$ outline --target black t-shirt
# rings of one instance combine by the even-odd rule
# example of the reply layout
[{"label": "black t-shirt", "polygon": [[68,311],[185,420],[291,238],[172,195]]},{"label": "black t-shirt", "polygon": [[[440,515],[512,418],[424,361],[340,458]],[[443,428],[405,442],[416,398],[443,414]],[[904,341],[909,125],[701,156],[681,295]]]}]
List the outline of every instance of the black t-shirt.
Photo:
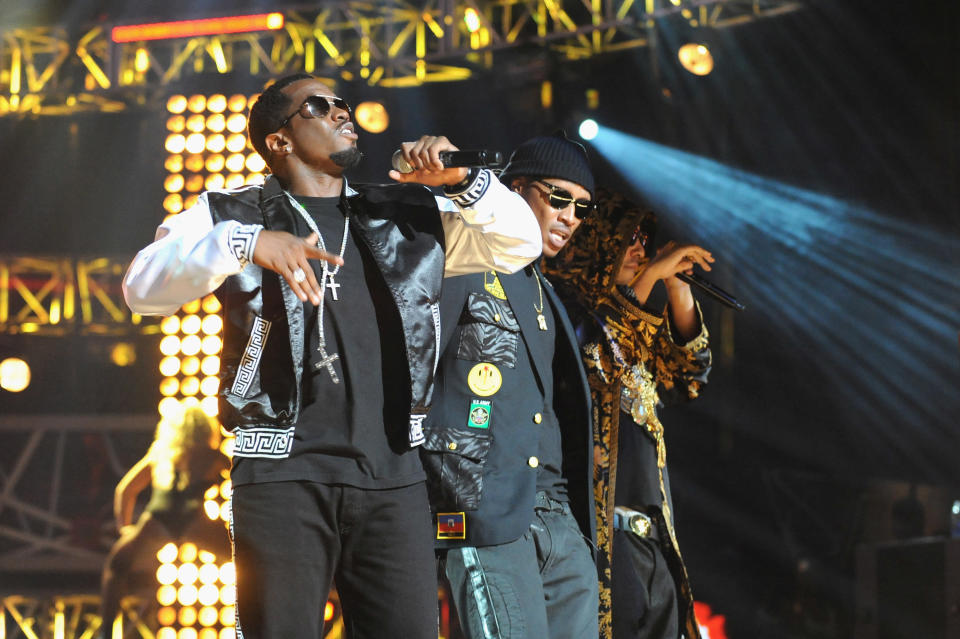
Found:
[{"label": "black t-shirt", "polygon": [[[539,427],[540,431],[538,454],[539,464],[537,474],[537,490],[546,492],[548,496],[559,501],[567,501],[566,479],[562,475],[562,441],[559,422],[553,409],[554,401],[554,380],[552,374],[543,375],[544,389],[544,409]],[[548,360],[552,363],[555,356],[558,337],[560,333],[556,314],[545,293],[541,294],[541,290],[537,288],[536,274],[528,280],[532,291],[532,299],[535,303],[534,312],[541,307],[547,326],[547,331],[537,331],[531,339],[543,340],[542,348],[550,354]],[[541,282],[542,287],[548,285]]]},{"label": "black t-shirt", "polygon": [[[617,460],[615,505],[648,511],[652,508],[660,509],[662,503],[657,462],[657,450],[655,441],[643,426],[636,424],[630,414],[620,410],[620,417]],[[670,494],[667,468],[663,468],[663,473],[668,499]]]},{"label": "black t-shirt", "polygon": [[[235,458],[233,474],[236,483],[302,480],[376,489],[399,487],[425,479],[418,455],[408,446],[409,385],[400,317],[380,272],[363,242],[348,232],[343,264],[334,277],[337,299],[329,286],[324,291],[324,332],[326,355],[338,354],[332,364],[340,383],[334,383],[326,365],[315,367],[323,359],[318,352],[318,308],[308,301],[303,304],[305,345],[301,408],[290,456],[284,459]],[[340,208],[340,198],[297,198],[316,223],[329,253],[339,254],[344,231],[344,215]],[[297,215],[297,234],[303,238],[312,232],[306,222]],[[322,280],[322,262],[312,261],[318,284]]]}]

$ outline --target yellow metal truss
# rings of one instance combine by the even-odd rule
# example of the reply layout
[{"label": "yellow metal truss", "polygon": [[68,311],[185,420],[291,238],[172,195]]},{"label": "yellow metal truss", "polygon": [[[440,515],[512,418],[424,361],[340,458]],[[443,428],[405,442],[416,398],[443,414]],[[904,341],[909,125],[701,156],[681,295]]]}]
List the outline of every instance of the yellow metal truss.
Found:
[{"label": "yellow metal truss", "polygon": [[140,315],[130,312],[123,300],[120,286],[127,260],[109,257],[72,259],[59,257],[0,256],[0,333],[16,334],[21,333],[60,335],[71,333],[115,335],[158,333],[157,320],[145,321]]},{"label": "yellow metal truss", "polygon": [[81,109],[116,110],[150,90],[163,90],[188,76],[203,73],[235,74],[265,79],[289,72],[304,71],[329,79],[357,80],[384,87],[405,87],[430,82],[467,80],[476,70],[493,66],[496,52],[522,45],[533,45],[567,59],[581,59],[625,49],[646,46],[657,19],[677,14],[694,26],[721,28],[799,9],[800,2],[781,0],[428,0],[422,2],[339,0],[322,4],[320,9],[284,11],[285,28],[274,31],[115,44],[109,38],[109,29],[98,25],[71,41],[66,31],[59,28],[14,29],[0,34],[0,116],[11,113],[57,114]]}]

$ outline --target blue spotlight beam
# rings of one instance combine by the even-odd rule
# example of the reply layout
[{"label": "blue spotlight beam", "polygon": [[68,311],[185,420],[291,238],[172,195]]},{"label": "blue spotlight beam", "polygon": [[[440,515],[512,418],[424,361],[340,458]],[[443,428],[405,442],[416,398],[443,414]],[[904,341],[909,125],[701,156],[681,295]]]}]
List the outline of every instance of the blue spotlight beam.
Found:
[{"label": "blue spotlight beam", "polygon": [[[883,216],[859,206],[768,179],[601,126],[591,144],[653,206],[710,249],[737,274],[736,282],[721,282],[750,308],[741,321],[767,323],[798,360],[811,364],[822,381],[810,380],[811,388],[784,390],[818,395],[825,405],[810,408],[811,412],[823,411],[822,419],[844,423],[842,432],[831,432],[831,440],[875,461],[892,459],[927,476],[953,473],[949,460],[931,458],[930,453],[945,455],[957,438],[954,428],[958,407],[956,388],[959,281],[956,265],[960,249],[959,237]],[[850,451],[832,450],[825,454],[840,463]],[[783,439],[797,441],[794,432]]]}]

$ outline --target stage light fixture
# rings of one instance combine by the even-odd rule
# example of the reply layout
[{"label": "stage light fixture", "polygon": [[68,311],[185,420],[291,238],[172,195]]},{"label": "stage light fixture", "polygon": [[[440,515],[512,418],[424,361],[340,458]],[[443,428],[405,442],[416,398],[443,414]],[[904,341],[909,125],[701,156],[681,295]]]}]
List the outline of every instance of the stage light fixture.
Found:
[{"label": "stage light fixture", "polygon": [[111,31],[111,40],[116,43],[149,41],[153,40],[187,38],[203,36],[214,36],[222,34],[277,30],[282,29],[285,21],[283,13],[273,13],[246,15],[164,22],[116,26]]},{"label": "stage light fixture", "polygon": [[165,211],[170,214],[177,214],[183,210],[183,202],[182,197],[177,192],[166,196],[163,202],[163,207]]},{"label": "stage light fixture", "polygon": [[695,75],[702,76],[708,75],[714,69],[714,60],[708,47],[701,43],[687,43],[680,47],[678,51],[678,58],[682,66],[689,72]]},{"label": "stage light fixture", "polygon": [[245,150],[247,142],[246,137],[241,133],[236,133],[228,137],[226,144],[226,149],[232,153],[238,153]]},{"label": "stage light fixture", "polygon": [[196,335],[189,335],[182,340],[180,346],[180,351],[185,355],[192,356],[200,352],[202,343],[201,339]]},{"label": "stage light fixture", "polygon": [[247,96],[240,94],[234,94],[227,100],[227,107],[230,112],[235,113],[239,113],[243,111],[247,108]]},{"label": "stage light fixture", "polygon": [[203,338],[201,349],[205,355],[218,355],[222,348],[222,339],[216,335],[210,335]]},{"label": "stage light fixture", "polygon": [[202,114],[195,114],[185,119],[185,128],[191,132],[196,133],[200,133],[204,131],[206,120]]},{"label": "stage light fixture", "polygon": [[168,356],[177,354],[180,350],[180,338],[175,335],[167,335],[161,340],[159,348],[162,354]]},{"label": "stage light fixture", "polygon": [[225,157],[221,154],[214,154],[207,157],[205,161],[205,169],[211,173],[217,173],[223,171],[225,164]]},{"label": "stage light fixture", "polygon": [[181,365],[180,359],[175,356],[169,356],[163,358],[160,363],[159,368],[162,375],[169,377],[171,377],[180,371]]},{"label": "stage light fixture", "polygon": [[192,194],[185,198],[184,203],[184,208],[189,209],[196,205],[198,201],[198,194]]},{"label": "stage light fixture", "polygon": [[578,132],[581,138],[585,140],[593,140],[598,135],[599,127],[596,121],[590,118],[587,118],[581,122],[578,128]]},{"label": "stage light fixture", "polygon": [[247,185],[256,184],[262,184],[265,180],[265,175],[262,173],[253,173],[248,175],[245,182]]},{"label": "stage light fixture", "polygon": [[[203,189],[204,183],[204,179],[202,175],[198,174],[192,174],[186,179],[185,186],[185,190],[191,193],[198,194]],[[186,202],[184,206],[188,206]]]},{"label": "stage light fixture", "polygon": [[163,585],[170,585],[174,584],[177,578],[177,568],[171,563],[164,563],[159,566],[156,573],[156,578],[159,583]]},{"label": "stage light fixture", "polygon": [[261,173],[266,167],[265,162],[261,156],[255,152],[247,155],[245,163],[246,169],[252,173]]},{"label": "stage light fixture", "polygon": [[178,553],[178,549],[175,543],[171,542],[167,542],[157,553],[157,559],[162,563],[172,563],[176,560]]},{"label": "stage light fixture", "polygon": [[187,100],[185,96],[181,95],[173,95],[168,98],[166,105],[168,112],[175,114],[181,114],[187,109]]},{"label": "stage light fixture", "polygon": [[185,127],[185,118],[181,115],[171,115],[167,120],[166,125],[168,130],[175,133],[179,133],[183,131]]},{"label": "stage light fixture", "polygon": [[161,394],[165,397],[173,397],[180,390],[180,384],[176,377],[165,377],[161,382],[159,389]]},{"label": "stage light fixture", "polygon": [[182,627],[177,633],[177,639],[198,639],[198,633],[196,629],[191,627]]},{"label": "stage light fixture", "polygon": [[169,626],[176,622],[177,614],[175,609],[170,606],[163,606],[158,610],[157,615],[158,622],[163,626]]},{"label": "stage light fixture", "polygon": [[208,177],[204,180],[204,188],[209,191],[223,190],[225,183],[225,177],[219,173],[208,175]]},{"label": "stage light fixture", "polygon": [[357,105],[355,109],[355,120],[357,124],[370,133],[380,133],[387,129],[389,125],[389,116],[387,111],[383,104],[375,101],[364,101]]},{"label": "stage light fixture", "polygon": [[184,184],[184,177],[180,174],[172,174],[167,176],[164,182],[164,189],[171,193],[176,193],[182,191]]},{"label": "stage light fixture", "polygon": [[162,418],[172,418],[178,411],[182,411],[181,406],[181,402],[174,397],[165,397],[158,403],[158,411]]},{"label": "stage light fixture", "polygon": [[175,334],[180,330],[181,324],[180,316],[175,315],[165,317],[161,322],[160,327],[161,332],[165,335],[171,335]]},{"label": "stage light fixture", "polygon": [[31,379],[31,373],[30,368],[25,360],[18,358],[8,358],[0,362],[0,387],[10,392],[20,392],[24,390],[29,386]]},{"label": "stage light fixture", "polygon": [[202,155],[195,154],[187,156],[184,162],[184,166],[188,171],[196,173],[201,171],[203,168],[205,163]]},{"label": "stage light fixture", "polygon": [[202,133],[196,132],[198,133],[193,133],[186,138],[185,147],[188,152],[192,154],[199,154],[205,149],[206,143],[206,138]]},{"label": "stage light fixture", "polygon": [[210,417],[217,417],[219,410],[217,397],[206,397],[201,400],[200,404],[201,408],[206,415]]},{"label": "stage light fixture", "polygon": [[242,174],[234,173],[227,176],[225,183],[225,188],[230,189],[234,189],[242,187],[245,183],[245,178]]},{"label": "stage light fixture", "polygon": [[245,159],[243,155],[239,153],[233,153],[226,158],[225,164],[225,168],[232,173],[239,173],[244,168]]},{"label": "stage light fixture", "polygon": [[206,129],[220,134],[226,127],[226,119],[222,113],[216,113],[209,116],[206,120]]},{"label": "stage light fixture", "polygon": [[216,630],[212,628],[202,628],[199,632],[198,639],[218,639],[218,634]]},{"label": "stage light fixture", "polygon": [[201,323],[201,330],[206,335],[214,335],[220,333],[223,327],[223,322],[219,315],[211,314],[204,317]]},{"label": "stage light fixture", "polygon": [[217,396],[219,389],[219,377],[211,376],[203,379],[200,385],[200,393],[207,397],[213,397]]},{"label": "stage light fixture", "polygon": [[227,107],[227,97],[221,94],[215,94],[207,97],[207,108],[211,113],[218,114],[224,112]]},{"label": "stage light fixture", "polygon": [[226,148],[226,141],[224,136],[218,132],[207,137],[206,146],[207,151],[214,153],[220,153]]},{"label": "stage light fixture", "polygon": [[202,321],[198,315],[194,314],[190,314],[182,317],[180,321],[179,331],[183,333],[189,335],[198,333],[200,330],[202,325]]},{"label": "stage light fixture", "polygon": [[210,314],[219,312],[222,308],[218,299],[215,295],[211,294],[202,299],[202,307],[203,311]]},{"label": "stage light fixture", "polygon": [[185,139],[183,135],[178,133],[168,135],[165,141],[165,150],[172,154],[178,154],[183,152],[185,148]]},{"label": "stage light fixture", "polygon": [[481,21],[479,15],[475,9],[471,7],[467,7],[464,11],[464,15],[463,19],[468,31],[472,34],[478,32],[481,27]]},{"label": "stage light fixture", "polygon": [[243,133],[247,125],[247,117],[241,113],[232,113],[226,120],[226,129],[232,133]]},{"label": "stage light fixture", "polygon": [[180,370],[183,375],[188,376],[196,375],[200,369],[200,362],[199,357],[194,356],[184,358]]},{"label": "stage light fixture", "polygon": [[167,157],[164,164],[164,168],[170,173],[180,173],[183,169],[183,159],[181,155],[175,154]]}]

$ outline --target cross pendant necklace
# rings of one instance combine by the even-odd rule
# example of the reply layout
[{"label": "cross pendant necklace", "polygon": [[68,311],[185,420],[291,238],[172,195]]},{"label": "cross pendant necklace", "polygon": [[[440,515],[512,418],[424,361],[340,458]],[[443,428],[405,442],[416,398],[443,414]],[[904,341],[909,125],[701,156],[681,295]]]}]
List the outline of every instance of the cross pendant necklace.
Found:
[{"label": "cross pendant necklace", "polygon": [[[321,358],[314,366],[314,370],[318,371],[322,368],[326,368],[334,384],[338,384],[340,380],[333,363],[340,358],[337,353],[328,354],[325,347],[325,336],[323,323],[324,317],[325,299],[324,288],[330,288],[334,302],[339,300],[337,291],[341,285],[334,281],[334,276],[339,272],[340,264],[331,270],[328,262],[323,262],[321,281],[321,292],[317,318],[318,332],[318,342],[317,351]],[[313,219],[292,195],[286,193],[288,199],[310,228],[318,236],[317,245],[321,250],[326,251],[325,245],[322,235]],[[342,260],[344,255],[349,231],[349,213],[344,217],[344,227],[339,256]]]},{"label": "cross pendant necklace", "polygon": [[341,285],[334,280],[335,273],[331,272],[328,277],[325,286],[331,290],[332,296],[334,301],[338,301],[338,290]]},{"label": "cross pendant necklace", "polygon": [[334,384],[339,383],[339,378],[333,365],[333,362],[339,359],[339,355],[336,352],[329,356],[322,345],[317,349],[322,359],[314,364],[314,370],[318,371],[325,366]]}]

